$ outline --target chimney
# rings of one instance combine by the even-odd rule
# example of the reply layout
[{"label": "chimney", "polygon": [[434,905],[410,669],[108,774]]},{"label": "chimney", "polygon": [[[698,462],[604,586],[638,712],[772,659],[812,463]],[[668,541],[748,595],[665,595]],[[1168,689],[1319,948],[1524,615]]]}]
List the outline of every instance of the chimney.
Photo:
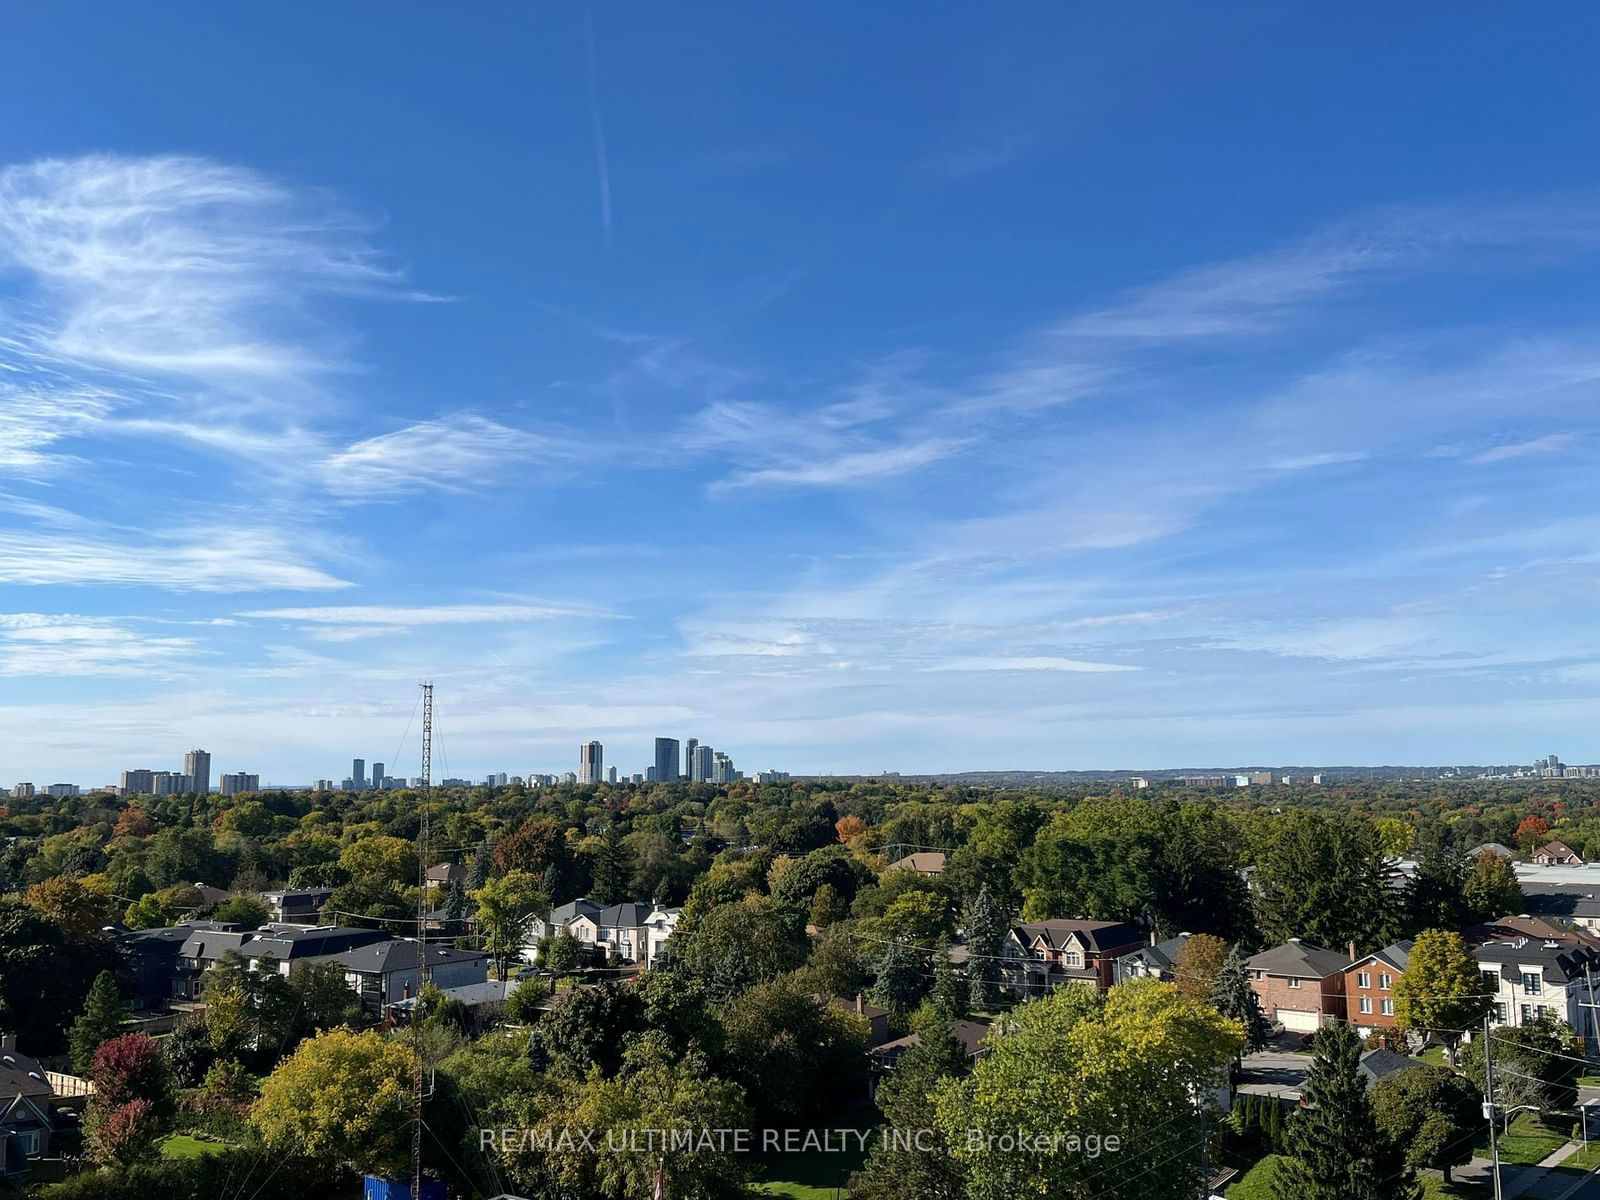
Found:
[{"label": "chimney", "polygon": [[17,1034],[13,1031],[7,1031],[0,1034],[0,1050],[9,1053],[14,1053],[17,1048]]},{"label": "chimney", "polygon": [[858,1015],[865,1016],[864,1009],[865,1009],[864,996],[862,992],[858,991],[855,1000],[855,1010]]},{"label": "chimney", "polygon": [[1352,940],[1348,944],[1348,948],[1349,958],[1354,962],[1358,957],[1356,941]]}]

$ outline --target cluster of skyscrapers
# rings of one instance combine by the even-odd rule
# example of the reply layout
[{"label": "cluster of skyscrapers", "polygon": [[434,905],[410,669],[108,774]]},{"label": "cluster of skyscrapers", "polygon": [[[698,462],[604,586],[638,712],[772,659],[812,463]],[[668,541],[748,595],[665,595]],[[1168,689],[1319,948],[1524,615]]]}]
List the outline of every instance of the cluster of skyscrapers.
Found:
[{"label": "cluster of skyscrapers", "polygon": [[[351,775],[340,783],[339,790],[354,791],[401,788],[407,786],[406,778],[390,776],[385,773],[386,764],[380,761],[373,761],[369,775],[366,768],[366,759],[353,758]],[[332,780],[318,780],[314,786],[316,790],[333,790]]]},{"label": "cluster of skyscrapers", "polygon": [[[211,753],[197,748],[186,753],[181,771],[156,770],[141,768],[121,771],[118,793],[124,796],[206,794],[212,792],[211,771]],[[260,777],[256,774],[237,772],[222,774],[218,780],[218,791],[225,796],[260,791]]]},{"label": "cluster of skyscrapers", "polygon": [[[605,767],[603,744],[596,740],[585,742],[580,748],[579,768],[570,781],[580,783],[631,783],[687,781],[720,783],[733,782],[746,777],[735,766],[731,756],[693,738],[681,743],[675,738],[659,737],[654,740],[654,762],[644,773],[622,776],[615,766]],[[767,777],[788,776],[780,772],[762,772]],[[550,782],[560,782],[556,777],[550,777]],[[532,777],[542,782],[545,777]]]}]

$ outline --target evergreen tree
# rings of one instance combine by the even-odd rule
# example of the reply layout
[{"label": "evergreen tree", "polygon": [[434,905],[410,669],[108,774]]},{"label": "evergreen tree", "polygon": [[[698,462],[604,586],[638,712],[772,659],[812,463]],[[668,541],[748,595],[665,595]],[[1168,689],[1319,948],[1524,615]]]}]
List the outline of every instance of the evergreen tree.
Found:
[{"label": "evergreen tree", "polygon": [[1266,1045],[1269,1034],[1269,1027],[1257,997],[1250,984],[1243,954],[1237,944],[1230,952],[1217,977],[1210,995],[1210,1002],[1219,1012],[1240,1022],[1244,1025],[1248,1050],[1255,1051]]},{"label": "evergreen tree", "polygon": [[562,872],[559,863],[553,862],[546,867],[542,880],[542,888],[552,904],[557,905],[565,902],[567,898],[564,887]]},{"label": "evergreen tree", "polygon": [[613,826],[604,836],[592,859],[592,892],[594,899],[603,904],[621,903],[628,898],[633,871],[631,857],[623,843],[621,831]]},{"label": "evergreen tree", "polygon": [[1001,955],[1008,926],[1005,915],[991,894],[988,885],[984,884],[970,903],[965,918],[966,938],[969,955],[967,969],[970,986],[970,1007],[979,1011],[992,1011],[1000,1006]]},{"label": "evergreen tree", "polygon": [[488,840],[478,847],[471,864],[467,881],[467,891],[475,891],[481,889],[490,877],[493,866],[493,845]]},{"label": "evergreen tree", "polygon": [[1288,1132],[1289,1156],[1280,1175],[1286,1200],[1389,1200],[1393,1197],[1420,1200],[1421,1192],[1411,1169],[1396,1161],[1377,1129],[1364,1078],[1359,1071],[1360,1041],[1353,1029],[1342,1023],[1325,1026],[1315,1037],[1312,1063],[1303,1088],[1304,1105],[1293,1118]]},{"label": "evergreen tree", "polygon": [[453,932],[466,917],[468,903],[466,890],[461,878],[455,878],[451,883],[447,892],[444,908],[444,918]]},{"label": "evergreen tree", "polygon": [[1471,923],[1472,915],[1463,894],[1470,868],[1467,859],[1441,832],[1432,831],[1422,839],[1418,851],[1416,868],[1406,887],[1405,898],[1409,926],[1413,931],[1427,929],[1460,929]]},{"label": "evergreen tree", "polygon": [[70,1055],[75,1070],[86,1074],[92,1065],[95,1053],[101,1045],[121,1035],[123,1025],[129,1015],[115,975],[109,971],[100,971],[86,997],[84,1008],[72,1026],[69,1039]]},{"label": "evergreen tree", "polygon": [[926,965],[920,953],[903,940],[895,939],[886,949],[877,967],[877,978],[872,991],[874,1001],[889,1010],[897,1022],[903,1022],[927,990],[925,977]]},{"label": "evergreen tree", "polygon": [[947,951],[941,951],[935,962],[934,981],[930,999],[934,1010],[942,1021],[947,1023],[966,1018],[970,1011],[970,988],[952,963]]},{"label": "evergreen tree", "polygon": [[919,1043],[905,1052],[879,1087],[875,1098],[890,1131],[921,1131],[926,1140],[917,1146],[890,1136],[877,1140],[860,1174],[852,1179],[850,1193],[859,1200],[960,1200],[964,1195],[964,1170],[936,1125],[933,1094],[941,1081],[962,1076],[967,1066],[963,1047],[943,1029],[931,1028],[921,1033]]}]

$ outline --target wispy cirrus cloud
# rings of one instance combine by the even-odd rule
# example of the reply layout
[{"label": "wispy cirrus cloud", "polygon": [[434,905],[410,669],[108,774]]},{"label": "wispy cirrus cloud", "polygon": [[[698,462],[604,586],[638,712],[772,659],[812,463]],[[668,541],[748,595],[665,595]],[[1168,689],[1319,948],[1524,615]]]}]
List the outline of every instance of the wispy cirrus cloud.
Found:
[{"label": "wispy cirrus cloud", "polygon": [[129,628],[117,619],[70,614],[0,613],[0,676],[124,676],[159,679],[169,677],[177,666],[200,650],[194,638],[173,636],[151,636]]},{"label": "wispy cirrus cloud", "polygon": [[1470,456],[1467,461],[1474,464],[1492,464],[1508,460],[1559,452],[1570,448],[1577,438],[1572,433],[1555,433],[1534,438],[1500,445],[1479,452]]},{"label": "wispy cirrus cloud", "polygon": [[421,489],[465,491],[482,486],[536,457],[546,460],[567,455],[571,448],[566,443],[470,413],[416,423],[398,430],[361,440],[326,458],[320,467],[329,490],[351,499],[387,497]]},{"label": "wispy cirrus cloud", "polygon": [[430,625],[478,624],[537,621],[577,617],[600,617],[612,615],[605,610],[588,605],[540,604],[461,604],[416,606],[362,605],[276,608],[238,612],[239,617],[260,620],[277,620],[315,624],[402,628]]},{"label": "wispy cirrus cloud", "polygon": [[228,528],[219,527],[162,536],[131,536],[101,532],[26,531],[0,533],[0,583],[35,585],[110,585],[154,587],[177,591],[225,592],[340,589],[351,585],[314,565],[289,545],[284,534],[272,529]]},{"label": "wispy cirrus cloud", "polygon": [[45,160],[0,170],[0,257],[35,280],[36,349],[59,359],[142,375],[175,376],[217,384],[300,377],[331,366],[333,359],[305,344],[309,331],[294,303],[311,292],[392,292],[400,280],[361,239],[360,226],[323,200],[313,208],[305,197],[257,172],[196,157],[174,156],[139,158],[103,155]]}]

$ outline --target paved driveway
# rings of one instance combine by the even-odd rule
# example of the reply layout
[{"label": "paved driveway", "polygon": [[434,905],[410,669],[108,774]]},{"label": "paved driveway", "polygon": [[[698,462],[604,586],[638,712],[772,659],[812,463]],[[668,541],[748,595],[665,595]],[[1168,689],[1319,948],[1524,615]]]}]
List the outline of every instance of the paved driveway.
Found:
[{"label": "paved driveway", "polygon": [[1312,1062],[1311,1054],[1270,1049],[1244,1057],[1238,1092],[1279,1096],[1286,1099],[1298,1099],[1303,1082]]}]

